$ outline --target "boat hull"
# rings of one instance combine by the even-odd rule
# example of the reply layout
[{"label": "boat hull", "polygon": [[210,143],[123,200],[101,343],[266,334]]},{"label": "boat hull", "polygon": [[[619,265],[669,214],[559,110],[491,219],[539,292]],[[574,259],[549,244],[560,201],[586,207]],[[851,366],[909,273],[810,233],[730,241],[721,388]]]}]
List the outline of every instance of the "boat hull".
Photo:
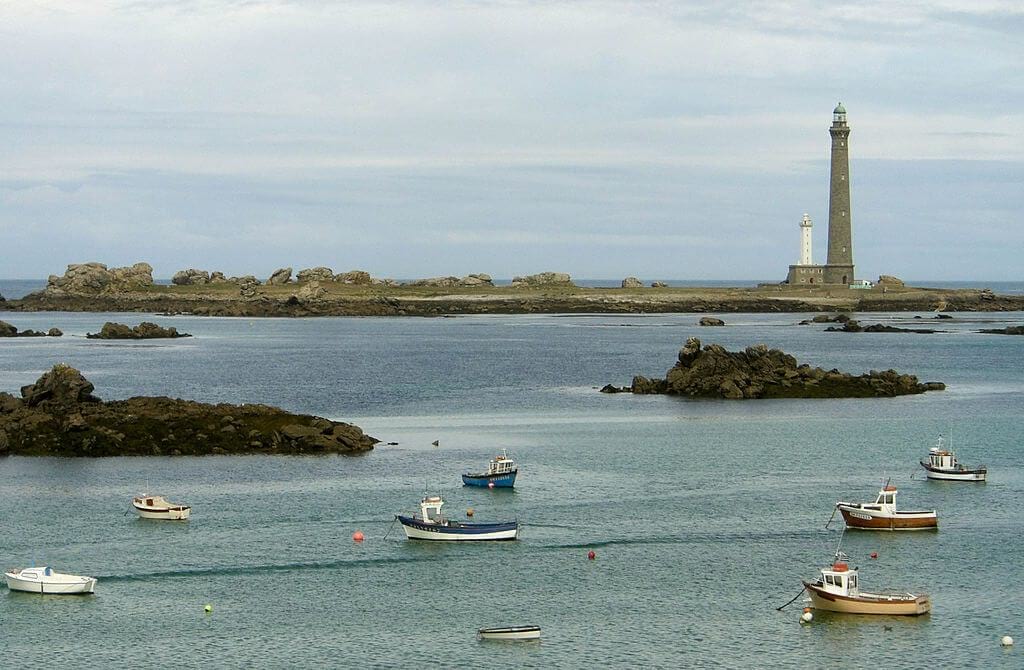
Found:
[{"label": "boat hull", "polygon": [[926,471],[926,476],[928,479],[949,481],[979,481],[984,482],[987,478],[987,469],[981,468],[971,470],[967,469],[959,470],[951,470],[936,468],[921,460],[920,464]]},{"label": "boat hull", "polygon": [[166,520],[179,521],[188,520],[190,513],[190,507],[160,509],[135,506],[136,512],[139,518],[157,520]]},{"label": "boat hull", "polygon": [[903,616],[917,616],[930,613],[931,605],[930,597],[926,595],[914,596],[910,594],[889,596],[878,594],[863,594],[857,597],[851,596],[843,596],[826,592],[812,583],[804,582],[805,587],[811,598],[812,604],[816,609],[842,613]]},{"label": "boat hull", "polygon": [[4,573],[9,590],[42,594],[61,595],[81,595],[94,593],[96,578],[83,577],[77,578],[81,581],[45,581],[22,579],[11,573]]},{"label": "boat hull", "polygon": [[435,541],[490,541],[513,540],[517,539],[519,530],[519,522],[495,523],[470,523],[452,522],[448,525],[426,523],[414,518],[400,515],[396,517],[402,525],[408,539]]},{"label": "boat hull", "polygon": [[540,626],[518,626],[516,627],[486,628],[482,628],[478,630],[478,635],[481,639],[492,640],[535,640],[541,638],[541,631]]},{"label": "boat hull", "polygon": [[518,470],[511,471],[513,472],[492,475],[488,475],[483,473],[477,474],[462,474],[462,481],[465,486],[472,486],[492,488],[492,483],[494,488],[513,488]]},{"label": "boat hull", "polygon": [[856,529],[879,530],[933,530],[938,528],[937,512],[897,512],[893,515],[876,510],[851,505],[837,504],[847,526]]}]

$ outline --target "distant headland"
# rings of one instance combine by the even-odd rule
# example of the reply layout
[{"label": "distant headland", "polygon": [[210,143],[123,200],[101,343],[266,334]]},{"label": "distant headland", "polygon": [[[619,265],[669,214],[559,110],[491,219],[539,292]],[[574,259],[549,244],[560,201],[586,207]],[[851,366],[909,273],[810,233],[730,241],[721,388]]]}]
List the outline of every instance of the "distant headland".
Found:
[{"label": "distant headland", "polygon": [[562,313],[682,313],[916,311],[1024,311],[1023,295],[998,295],[987,289],[946,289],[910,287],[895,277],[883,276],[875,283],[859,285],[822,285],[766,284],[748,287],[670,287],[659,281],[646,286],[633,276],[623,279],[619,288],[578,287],[567,273],[548,272],[514,278],[510,286],[495,286],[490,275],[443,276],[405,282],[376,278],[361,270],[336,273],[328,267],[307,268],[294,273],[291,267],[280,268],[262,280],[252,275],[230,278],[220,272],[187,268],[175,274],[170,285],[154,283],[151,266],[143,262],[120,268],[94,262],[69,265],[63,275],[50,275],[46,288],[19,299],[0,302],[5,311],[134,312],[215,316],[271,317],[282,316],[436,316],[470,314]]}]

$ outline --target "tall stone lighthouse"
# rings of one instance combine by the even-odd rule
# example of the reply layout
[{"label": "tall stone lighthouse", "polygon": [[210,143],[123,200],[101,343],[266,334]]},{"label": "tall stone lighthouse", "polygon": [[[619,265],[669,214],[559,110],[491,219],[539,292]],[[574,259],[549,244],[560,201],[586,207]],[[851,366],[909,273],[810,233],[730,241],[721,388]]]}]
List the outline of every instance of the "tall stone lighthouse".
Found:
[{"label": "tall stone lighthouse", "polygon": [[840,102],[833,111],[833,122],[829,130],[831,137],[831,166],[827,257],[823,275],[824,283],[847,285],[854,281],[854,269],[852,249],[851,206],[849,175],[849,150],[848,141],[850,129],[847,124],[845,107]]}]

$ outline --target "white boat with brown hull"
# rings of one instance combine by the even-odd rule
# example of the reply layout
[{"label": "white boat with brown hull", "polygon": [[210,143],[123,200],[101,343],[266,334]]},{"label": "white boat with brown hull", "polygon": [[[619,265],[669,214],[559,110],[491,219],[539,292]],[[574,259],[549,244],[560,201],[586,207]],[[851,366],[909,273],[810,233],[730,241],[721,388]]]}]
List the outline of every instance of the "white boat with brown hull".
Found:
[{"label": "white boat with brown hull", "polygon": [[929,595],[900,592],[871,593],[859,591],[857,568],[851,569],[845,561],[845,556],[837,552],[836,559],[831,566],[820,569],[820,577],[814,582],[802,582],[815,609],[840,613],[894,615],[899,616],[916,616],[926,614],[931,610],[931,601]]},{"label": "white boat with brown hull", "polygon": [[938,519],[936,510],[926,511],[922,510],[910,511],[897,510],[896,506],[897,488],[888,484],[879,493],[874,503],[836,502],[836,509],[841,513],[848,528],[875,530],[933,530],[938,528]]},{"label": "white boat with brown hull", "polygon": [[30,568],[13,568],[6,571],[5,576],[8,587],[11,591],[19,591],[42,594],[63,595],[93,594],[97,580],[91,577],[59,573],[48,567],[32,567]]},{"label": "white boat with brown hull", "polygon": [[987,478],[987,468],[984,464],[974,468],[970,468],[959,462],[951,447],[947,449],[940,434],[937,444],[930,449],[927,460],[920,461],[921,466],[926,470],[926,478],[934,480],[957,481],[976,481],[985,482]]},{"label": "white boat with brown hull", "polygon": [[132,505],[139,517],[146,519],[183,521],[189,518],[191,510],[190,506],[170,502],[162,496],[144,494],[133,498]]}]

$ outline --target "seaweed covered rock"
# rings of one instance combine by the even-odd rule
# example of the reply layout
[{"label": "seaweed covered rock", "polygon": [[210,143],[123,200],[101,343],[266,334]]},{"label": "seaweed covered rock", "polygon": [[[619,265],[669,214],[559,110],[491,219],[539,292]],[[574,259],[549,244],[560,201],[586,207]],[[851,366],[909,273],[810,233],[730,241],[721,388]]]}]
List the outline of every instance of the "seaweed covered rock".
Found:
[{"label": "seaweed covered rock", "polygon": [[94,387],[78,370],[66,365],[56,365],[35,383],[22,388],[20,399],[8,393],[0,393],[0,455],[89,456],[248,454],[355,454],[369,451],[378,440],[364,434],[359,427],[318,417],[291,413],[265,405],[208,404],[164,397],[136,397],[121,401],[103,402],[92,394]]},{"label": "seaweed covered rock", "polygon": [[19,332],[18,328],[4,321],[0,320],[0,337],[45,337],[43,336],[59,337],[64,334],[59,328],[50,328],[46,333],[30,329]]},{"label": "seaweed covered rock", "polygon": [[699,338],[690,338],[678,354],[678,361],[666,374],[665,379],[650,379],[639,376],[634,378],[631,389],[636,394],[668,394],[702,398],[748,399],[763,398],[813,398],[888,397],[944,389],[945,385],[939,382],[920,383],[916,377],[889,370],[881,372],[873,371],[857,376],[834,369],[829,371],[798,363],[794,357],[780,350],[770,349],[763,344],[750,347],[741,352],[731,352],[716,343],[702,347]]},{"label": "seaweed covered rock", "polygon": [[179,333],[174,326],[165,328],[151,322],[142,322],[133,328],[123,324],[111,322],[106,322],[99,333],[89,333],[85,336],[89,339],[157,339],[191,337],[189,333]]}]

